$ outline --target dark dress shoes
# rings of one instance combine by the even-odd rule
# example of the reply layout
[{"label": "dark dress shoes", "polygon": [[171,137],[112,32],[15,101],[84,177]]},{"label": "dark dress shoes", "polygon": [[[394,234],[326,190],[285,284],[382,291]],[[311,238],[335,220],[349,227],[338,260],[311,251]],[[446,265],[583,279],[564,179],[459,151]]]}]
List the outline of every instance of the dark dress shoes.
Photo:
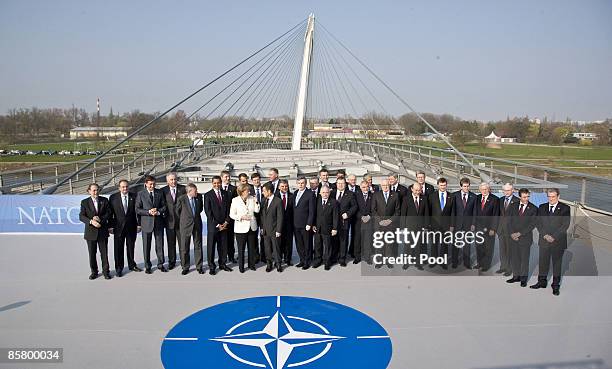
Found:
[{"label": "dark dress shoes", "polygon": [[162,272],[168,272],[168,270],[162,265],[163,266],[159,266],[158,269],[159,270]]},{"label": "dark dress shoes", "polygon": [[300,268],[304,266],[304,263],[300,262],[301,263],[296,264],[296,268]]},{"label": "dark dress shoes", "polygon": [[151,268],[146,268],[145,271],[146,274],[152,274],[152,272]]},{"label": "dark dress shoes", "polygon": [[256,267],[254,266],[252,266],[248,268],[251,269],[249,270],[256,271]]},{"label": "dark dress shoes", "polygon": [[327,264],[324,266],[324,268],[327,272],[328,271],[331,269],[331,265]]},{"label": "dark dress shoes", "polygon": [[219,268],[219,269],[227,272],[231,272],[232,270],[231,268],[226,265],[221,265]]},{"label": "dark dress shoes", "polygon": [[560,289],[558,288],[553,288],[553,295],[558,296],[560,295]]},{"label": "dark dress shoes", "polygon": [[121,270],[117,270],[116,272],[116,276],[118,277],[122,277],[123,274]]},{"label": "dark dress shoes", "polygon": [[408,269],[410,265],[407,263],[403,265],[402,268],[403,270],[407,270]]},{"label": "dark dress shoes", "polygon": [[505,272],[505,270],[500,268],[501,269],[499,269],[494,273],[498,274],[501,274]]},{"label": "dark dress shoes", "polygon": [[537,283],[530,286],[530,288],[535,289],[545,288],[547,286],[539,282],[537,282]]},{"label": "dark dress shoes", "polygon": [[183,275],[187,275],[189,273],[189,269],[183,269],[181,273]]},{"label": "dark dress shoes", "polygon": [[132,271],[137,272],[142,272],[142,269],[138,268],[140,267],[135,266],[129,269]]},{"label": "dark dress shoes", "polygon": [[102,274],[104,275],[104,279],[108,280],[112,279],[112,275],[111,277],[110,273],[107,272],[107,273]]},{"label": "dark dress shoes", "polygon": [[316,268],[315,269],[321,266],[321,263],[319,262],[315,262],[312,266],[312,268]]},{"label": "dark dress shoes", "polygon": [[281,273],[282,271],[283,273],[283,269],[281,265],[278,265],[277,268],[277,272]]},{"label": "dark dress shoes", "polygon": [[507,277],[512,275],[512,272],[508,271],[506,271],[502,274]]},{"label": "dark dress shoes", "polygon": [[340,266],[343,267],[347,267],[347,266],[346,262],[340,262]]},{"label": "dark dress shoes", "polygon": [[239,267],[239,271],[240,273],[244,273],[245,272],[245,268],[243,267]]},{"label": "dark dress shoes", "polygon": [[520,279],[518,278],[512,278],[507,280],[506,279],[506,283],[513,283],[520,282]]},{"label": "dark dress shoes", "polygon": [[197,269],[198,274],[205,274],[204,270],[201,268],[199,269]]},{"label": "dark dress shoes", "polygon": [[211,275],[215,275],[216,274],[216,270],[215,268],[211,268],[209,271],[210,276]]},{"label": "dark dress shoes", "polygon": [[310,265],[308,264],[304,264],[301,268],[302,270],[306,270],[310,268]]},{"label": "dark dress shoes", "polygon": [[359,264],[361,261],[362,260],[357,258],[353,260],[353,264]]},{"label": "dark dress shoes", "polygon": [[93,280],[97,278],[98,277],[98,273],[96,272],[92,272],[89,277],[90,280]]},{"label": "dark dress shoes", "polygon": [[266,272],[268,272],[268,273],[272,271],[273,269],[272,265],[270,264],[269,263],[266,267]]},{"label": "dark dress shoes", "polygon": [[174,269],[176,265],[174,264],[169,264],[168,267],[169,270],[173,270]]},{"label": "dark dress shoes", "polygon": [[527,286],[527,282],[525,281],[521,281],[520,286],[522,287],[526,287]]}]

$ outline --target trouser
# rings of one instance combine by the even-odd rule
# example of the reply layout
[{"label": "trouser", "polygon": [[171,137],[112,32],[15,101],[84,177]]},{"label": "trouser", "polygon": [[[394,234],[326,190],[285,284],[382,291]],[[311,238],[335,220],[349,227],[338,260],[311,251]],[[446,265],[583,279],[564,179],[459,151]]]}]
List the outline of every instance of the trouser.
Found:
[{"label": "trouser", "polygon": [[266,254],[265,247],[264,236],[261,235],[261,229],[263,228],[259,228],[257,232],[258,234],[259,254],[259,261],[263,263],[266,263]]},{"label": "trouser", "polygon": [[228,226],[226,237],[226,241],[227,245],[226,247],[227,259],[230,260],[234,260],[235,256],[235,237],[233,227],[234,229],[234,222],[232,221],[231,220]]},{"label": "trouser", "polygon": [[528,278],[529,268],[530,253],[531,243],[527,244],[511,240],[510,241],[511,256],[512,266],[513,278],[519,279],[523,282],[526,282]]},{"label": "trouser", "polygon": [[136,263],[134,258],[136,235],[135,233],[125,232],[125,231],[121,234],[114,234],[114,249],[115,271],[122,271],[124,268],[124,248],[127,249],[127,260],[129,269],[136,267]]},{"label": "trouser", "polygon": [[507,271],[511,271],[513,266],[512,261],[513,254],[512,252],[513,246],[513,242],[509,234],[505,233],[502,234],[498,234],[499,243],[500,263],[500,269]]},{"label": "trouser", "polygon": [[493,254],[495,240],[495,236],[489,236],[488,231],[483,234],[484,242],[477,244],[476,243],[477,262],[481,267],[483,269],[489,269],[491,266]]},{"label": "trouser", "polygon": [[155,239],[155,250],[157,258],[157,264],[158,268],[162,266],[165,262],[164,253],[164,245],[163,228],[155,228],[153,232],[142,232],[143,250],[145,264],[145,268],[150,269],[152,265],[150,257],[151,255],[151,246],[153,235]]},{"label": "trouser", "polygon": [[202,230],[194,227],[191,234],[183,234],[183,236],[179,238],[179,242],[180,258],[181,266],[183,270],[189,270],[190,266],[190,246],[191,240],[193,237],[195,265],[197,270],[201,270],[203,266],[203,258],[202,235]]},{"label": "trouser", "polygon": [[275,265],[281,265],[281,261],[280,238],[273,235],[271,236],[265,235],[264,238],[265,253],[266,259],[265,259],[267,264],[271,264],[273,261]]},{"label": "trouser", "polygon": [[283,228],[280,239],[281,255],[281,259],[286,262],[290,262],[292,258],[293,252],[293,230],[288,227]]},{"label": "trouser", "polygon": [[306,230],[305,228],[295,228],[293,233],[295,238],[296,248],[300,259],[300,263],[310,266],[312,254],[312,239],[311,232]]},{"label": "trouser", "polygon": [[369,262],[373,261],[371,260],[373,251],[372,248],[373,237],[372,232],[372,220],[364,224],[360,219],[356,224],[354,254],[356,260],[363,260]]},{"label": "trouser", "polygon": [[166,233],[167,251],[168,260],[168,264],[173,266],[176,264],[177,250],[177,242],[179,246],[181,244],[178,226],[172,228],[165,228]]},{"label": "trouser", "polygon": [[320,234],[316,234],[315,237],[314,264],[319,264],[323,263],[327,266],[330,266],[332,264],[333,242],[331,235]]},{"label": "trouser", "polygon": [[340,227],[336,236],[337,240],[338,250],[338,262],[345,263],[347,255],[349,239],[350,230],[348,228]]},{"label": "trouser", "polygon": [[208,229],[207,236],[207,253],[208,265],[210,269],[216,268],[215,260],[215,247],[216,247],[218,256],[218,260],[219,266],[224,266],[227,262],[227,245],[226,240],[227,230],[220,231],[216,228]]},{"label": "trouser", "polygon": [[448,244],[444,243],[444,232],[446,231],[438,229],[437,231],[441,233],[441,237],[434,237],[434,239],[432,239],[431,245],[430,256],[436,258],[442,256],[444,256],[443,257],[448,255],[449,248]]},{"label": "trouser", "polygon": [[556,288],[560,287],[562,268],[562,260],[565,249],[557,246],[545,246],[539,245],[539,276],[538,278],[541,283],[546,284],[551,262],[552,260],[552,268],[553,278],[552,287]]},{"label": "trouser", "polygon": [[350,239],[348,249],[348,255],[352,257],[356,258],[355,251],[355,241],[357,233],[357,224],[361,221],[355,218],[354,218],[351,220],[350,227]]},{"label": "trouser", "polygon": [[108,248],[108,238],[101,238],[97,240],[86,240],[88,248],[89,259],[90,269],[92,273],[98,273],[98,268],[96,255],[99,249],[101,259],[102,269],[105,274],[109,273]]},{"label": "trouser", "polygon": [[237,242],[238,254],[238,262],[240,269],[244,268],[245,249],[248,249],[248,257],[247,264],[249,268],[255,267],[255,263],[257,255],[257,235],[256,231],[249,230],[247,233],[235,233],[235,237]]},{"label": "trouser", "polygon": [[[451,247],[451,261],[454,266],[458,265],[459,259],[459,254],[462,253],[462,258],[463,264],[466,268],[470,268],[472,264],[471,257],[471,244],[465,243],[462,248],[454,244],[448,246]],[[467,229],[455,229],[454,232],[466,232],[470,230],[469,226]]]}]

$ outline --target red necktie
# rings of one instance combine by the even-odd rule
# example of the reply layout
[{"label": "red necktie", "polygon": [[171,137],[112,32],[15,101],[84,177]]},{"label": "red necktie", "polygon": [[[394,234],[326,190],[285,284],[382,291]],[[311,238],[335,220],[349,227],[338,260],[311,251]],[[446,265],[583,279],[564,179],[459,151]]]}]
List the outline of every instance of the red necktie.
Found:
[{"label": "red necktie", "polygon": [[524,214],[525,206],[526,205],[522,204],[520,206],[519,216],[520,215],[522,216]]},{"label": "red necktie", "polygon": [[286,195],[284,194],[282,196],[283,208],[285,211],[286,207]]},{"label": "red necktie", "polygon": [[484,210],[486,199],[487,198],[483,196],[482,198],[481,205],[481,210]]},{"label": "red necktie", "polygon": [[467,194],[463,194],[463,207],[465,208],[467,205]]},{"label": "red necktie", "polygon": [[419,207],[419,203],[418,198],[415,198],[414,200],[415,208],[418,212]]}]

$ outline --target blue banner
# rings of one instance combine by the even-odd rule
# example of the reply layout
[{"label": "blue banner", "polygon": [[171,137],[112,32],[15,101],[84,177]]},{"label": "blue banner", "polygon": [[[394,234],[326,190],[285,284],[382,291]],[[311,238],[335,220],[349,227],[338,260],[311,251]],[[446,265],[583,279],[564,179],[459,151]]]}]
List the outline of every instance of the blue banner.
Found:
[{"label": "blue banner", "polygon": [[0,233],[12,233],[16,232],[31,233],[83,233],[84,225],[79,221],[80,201],[85,197],[74,195],[0,195]]}]

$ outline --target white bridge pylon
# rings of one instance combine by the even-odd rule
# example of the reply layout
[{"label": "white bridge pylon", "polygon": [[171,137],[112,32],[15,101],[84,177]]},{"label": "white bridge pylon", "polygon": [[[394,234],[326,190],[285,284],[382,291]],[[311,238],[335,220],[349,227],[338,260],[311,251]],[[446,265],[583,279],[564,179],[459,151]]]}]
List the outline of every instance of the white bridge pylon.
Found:
[{"label": "white bridge pylon", "polygon": [[310,66],[312,58],[314,29],[315,23],[315,16],[311,13],[309,17],[304,40],[305,40],[304,49],[297,101],[296,112],[292,142],[292,150],[301,150],[301,144],[303,125],[305,119],[306,109],[306,105],[310,72]]}]

